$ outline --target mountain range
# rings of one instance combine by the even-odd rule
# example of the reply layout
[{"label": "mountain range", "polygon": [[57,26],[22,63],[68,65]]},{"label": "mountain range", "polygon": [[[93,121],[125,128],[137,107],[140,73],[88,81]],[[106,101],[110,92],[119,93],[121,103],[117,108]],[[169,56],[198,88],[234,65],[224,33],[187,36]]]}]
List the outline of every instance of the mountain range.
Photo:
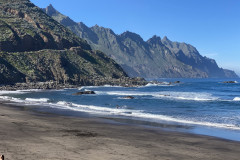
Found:
[{"label": "mountain range", "polygon": [[159,78],[230,78],[238,77],[234,71],[220,68],[217,64],[215,60],[202,56],[197,50],[196,48],[189,44],[171,41],[166,36],[162,39],[158,36],[155,35],[145,42],[141,37],[141,36],[135,33],[127,31],[119,35],[114,33],[112,29],[101,27],[97,25],[90,27],[86,26],[83,22],[74,22],[73,20],[57,11],[51,4],[46,8],[42,9],[44,12],[63,25],[68,28],[79,37],[87,41],[93,49],[103,51],[108,56],[117,62],[130,77]]},{"label": "mountain range", "polygon": [[106,80],[110,81],[114,79],[129,78],[123,70],[115,61],[106,56],[103,52],[92,50],[87,41],[80,38],[62,25],[46,14],[43,11],[28,0],[0,0],[0,84],[11,84],[19,82],[34,82],[55,81],[58,83],[67,83],[84,85],[93,84],[98,80],[100,84]]}]

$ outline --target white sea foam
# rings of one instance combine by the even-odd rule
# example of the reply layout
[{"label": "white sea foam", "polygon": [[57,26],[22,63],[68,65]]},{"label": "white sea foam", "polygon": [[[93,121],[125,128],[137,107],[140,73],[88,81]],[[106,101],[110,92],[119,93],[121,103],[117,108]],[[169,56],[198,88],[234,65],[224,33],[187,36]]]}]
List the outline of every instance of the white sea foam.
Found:
[{"label": "white sea foam", "polygon": [[[15,102],[23,103],[24,104],[39,105],[43,105],[55,108],[70,110],[75,111],[84,112],[103,115],[115,115],[129,117],[137,118],[154,121],[164,121],[180,123],[194,125],[198,125],[212,127],[230,129],[236,130],[240,130],[240,127],[232,124],[217,123],[201,121],[183,119],[170,116],[153,114],[149,113],[144,113],[144,111],[142,110],[132,110],[127,108],[127,106],[120,106],[117,108],[110,108],[98,106],[90,105],[82,105],[64,101],[60,101],[56,103],[48,103],[49,99],[45,98],[35,99],[31,98],[27,98],[24,100],[18,99],[20,98],[15,98],[7,96],[0,96],[0,99],[3,99]],[[235,99],[240,100],[240,97],[235,97]]]},{"label": "white sea foam", "polygon": [[227,129],[240,130],[240,127],[232,124],[217,123],[201,121],[185,120],[186,119],[175,118],[170,116],[158,115],[146,113],[139,113],[135,114],[134,111],[131,115],[131,116],[141,118],[151,119],[167,121],[175,122],[180,123],[196,125],[206,126],[210,127],[223,128]]},{"label": "white sea foam", "polygon": [[23,103],[26,101],[19,99],[21,98],[16,98],[8,96],[0,96],[0,100],[1,99],[5,101],[15,102],[19,103]]},{"label": "white sea foam", "polygon": [[240,97],[236,97],[232,100],[235,101],[240,101]]},{"label": "white sea foam", "polygon": [[166,91],[162,92],[159,92],[159,94],[153,96],[163,98],[168,98],[181,100],[185,100],[202,101],[210,101],[217,100],[220,98],[213,96],[213,95],[209,93],[199,92],[173,92]]},{"label": "white sea foam", "polygon": [[13,97],[5,96],[0,96],[0,99],[7,100],[11,100],[12,98]]},{"label": "white sea foam", "polygon": [[151,96],[155,98],[168,99],[182,100],[199,101],[214,101],[219,100],[219,98],[214,96],[213,95],[209,93],[193,92],[174,92],[170,91],[156,92],[147,92],[129,91],[105,91],[107,92],[100,91],[96,91],[97,94],[102,95],[108,95],[125,96]]},{"label": "white sea foam", "polygon": [[122,106],[124,107],[119,109],[115,108],[110,108],[97,106],[91,105],[82,105],[61,101],[54,105],[51,106],[54,107],[76,111],[92,113],[96,114],[107,115],[117,115],[121,116],[139,118],[147,120],[160,121],[164,121],[180,123],[192,125],[198,125],[210,127],[222,128],[227,129],[240,130],[240,127],[232,124],[217,123],[211,122],[192,120],[182,119],[169,116],[153,114],[149,113],[144,113],[144,111],[140,110],[134,110],[126,109],[126,106]]},{"label": "white sea foam", "polygon": [[117,87],[118,88],[123,86],[111,85],[105,85],[102,87]]},{"label": "white sea foam", "polygon": [[112,87],[116,88],[120,88],[121,86],[105,85],[103,86],[83,86],[77,89],[80,90],[88,89],[97,88],[107,88],[111,87],[112,89]]},{"label": "white sea foam", "polygon": [[128,96],[144,96],[156,94],[153,92],[146,92],[130,91],[96,91],[97,94],[102,95],[110,95],[125,96],[123,95]]},{"label": "white sea foam", "polygon": [[[90,113],[106,115],[122,115],[133,112],[132,111],[132,110],[127,109],[126,110],[127,106],[120,106],[117,108],[110,108],[97,106],[91,105],[82,105],[69,102],[64,101],[60,101],[55,104],[51,104],[50,108],[51,107],[56,107],[56,108],[72,110],[77,111]],[[138,111],[134,111],[137,112],[141,112],[140,110]]]},{"label": "white sea foam", "polygon": [[[60,101],[56,103],[49,103],[49,99],[45,98],[38,98],[40,99],[32,98],[27,98],[24,100],[18,98],[14,98],[9,96],[3,96],[3,94],[12,94],[10,93],[22,94],[22,91],[8,91],[4,92],[0,92],[0,99],[16,102],[22,103],[28,105],[28,104],[33,105],[40,105],[49,106],[55,108],[70,110],[75,111],[91,113],[105,115],[113,115],[129,117],[153,121],[164,121],[180,123],[192,125],[198,125],[212,127],[222,128],[229,129],[240,130],[240,127],[232,124],[208,122],[199,120],[187,119],[182,118],[156,114],[146,113],[142,110],[134,110],[130,109],[126,106],[120,106],[115,108],[111,108],[99,106],[91,105],[82,105],[64,101]],[[219,98],[214,96],[210,93],[198,92],[175,92],[171,91],[153,92],[149,92],[127,91],[96,91],[97,94],[109,95],[126,96],[151,96],[154,98],[181,100],[204,101],[212,101],[219,100]],[[232,101],[240,101],[240,97],[235,97]]]},{"label": "white sea foam", "polygon": [[16,90],[23,93],[30,92],[36,92],[43,91],[43,89],[29,89],[25,90]]},{"label": "white sea foam", "polygon": [[[120,99],[131,100],[133,98],[125,97],[119,97],[116,99]],[[135,97],[134,99],[136,99]]]},{"label": "white sea foam", "polygon": [[41,98],[37,99],[33,98],[26,98],[25,100],[18,98],[16,98],[8,96],[0,96],[0,99],[7,101],[15,102],[20,103],[26,104],[33,103],[48,102],[49,99],[45,98]]},{"label": "white sea foam", "polygon": [[160,86],[168,86],[172,85],[168,82],[163,82],[159,83],[149,83],[146,85],[145,86],[145,87],[149,87]]},{"label": "white sea foam", "polygon": [[16,91],[8,91],[2,90],[4,91],[0,91],[0,95],[11,94],[22,94],[27,92],[25,91],[18,90]]},{"label": "white sea foam", "polygon": [[47,98],[38,98],[40,99],[32,98],[27,98],[24,100],[32,102],[48,102],[50,100]]}]

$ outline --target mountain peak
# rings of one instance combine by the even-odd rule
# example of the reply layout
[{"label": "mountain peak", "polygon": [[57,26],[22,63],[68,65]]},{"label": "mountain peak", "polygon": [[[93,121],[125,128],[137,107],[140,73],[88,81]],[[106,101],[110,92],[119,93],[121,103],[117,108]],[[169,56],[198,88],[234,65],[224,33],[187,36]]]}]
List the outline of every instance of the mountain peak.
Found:
[{"label": "mountain peak", "polygon": [[159,36],[155,35],[147,41],[147,43],[152,44],[156,44],[161,45],[162,44],[161,39]]},{"label": "mountain peak", "polygon": [[97,24],[96,23],[93,27],[99,28],[100,26]]},{"label": "mountain peak", "polygon": [[150,39],[161,39],[161,37],[156,35],[155,35]]},{"label": "mountain peak", "polygon": [[50,4],[46,7],[49,8],[53,8],[54,9],[53,5],[51,4]]},{"label": "mountain peak", "polygon": [[91,27],[90,29],[91,29],[97,32],[102,32],[109,33],[113,35],[116,35],[113,31],[112,29],[103,27],[96,24],[96,25]]},{"label": "mountain peak", "polygon": [[57,11],[53,6],[54,5],[50,4],[46,7],[46,12],[48,15],[52,15],[58,12]]},{"label": "mountain peak", "polygon": [[164,41],[170,42],[168,41],[170,41],[167,36],[163,36],[165,37],[161,40]]},{"label": "mountain peak", "polygon": [[77,24],[82,27],[85,28],[89,28],[82,22],[78,22]]},{"label": "mountain peak", "polygon": [[122,38],[129,38],[133,40],[142,41],[144,41],[141,36],[133,32],[127,31],[123,33],[120,35]]},{"label": "mountain peak", "polygon": [[97,24],[96,24],[90,28],[100,30],[104,29],[108,29],[106,28],[105,28],[101,26],[100,26]]}]

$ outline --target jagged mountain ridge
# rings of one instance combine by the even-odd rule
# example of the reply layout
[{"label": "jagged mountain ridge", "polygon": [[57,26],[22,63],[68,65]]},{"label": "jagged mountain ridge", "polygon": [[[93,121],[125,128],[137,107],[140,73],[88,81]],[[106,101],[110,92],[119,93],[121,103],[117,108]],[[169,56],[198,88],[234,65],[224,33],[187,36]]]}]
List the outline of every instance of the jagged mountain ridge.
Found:
[{"label": "jagged mountain ridge", "polygon": [[57,83],[86,84],[97,84],[92,82],[102,79],[110,79],[129,78],[123,70],[117,63],[100,51],[93,51],[87,41],[78,37],[68,29],[53,19],[28,0],[0,0],[0,79],[0,84],[11,84],[21,82],[57,81]]},{"label": "jagged mountain ridge", "polygon": [[166,46],[176,55],[177,59],[181,61],[186,64],[193,66],[193,67],[205,72],[212,77],[237,77],[237,76],[234,72],[229,70],[225,70],[221,68],[219,68],[215,60],[213,59],[211,59],[205,56],[204,57],[200,55],[196,48],[189,44],[177,42],[173,42],[171,41],[166,37],[164,37],[161,42]]},{"label": "jagged mountain ridge", "polygon": [[147,41],[145,41],[138,35],[128,31],[118,35],[108,28],[101,27],[97,25],[89,28],[83,22],[77,23],[75,22],[68,17],[59,12],[51,5],[44,9],[43,11],[65,26],[72,30],[75,34],[84,39],[86,39],[92,48],[103,51],[105,53],[123,67],[123,68],[131,77],[138,76],[149,78],[155,78],[166,77],[170,78],[175,77],[196,78],[215,77],[238,77],[233,71],[225,70],[219,68],[215,61],[206,57],[201,56],[197,50],[193,46],[183,43],[169,41],[166,37],[162,39],[158,36],[154,36]]}]

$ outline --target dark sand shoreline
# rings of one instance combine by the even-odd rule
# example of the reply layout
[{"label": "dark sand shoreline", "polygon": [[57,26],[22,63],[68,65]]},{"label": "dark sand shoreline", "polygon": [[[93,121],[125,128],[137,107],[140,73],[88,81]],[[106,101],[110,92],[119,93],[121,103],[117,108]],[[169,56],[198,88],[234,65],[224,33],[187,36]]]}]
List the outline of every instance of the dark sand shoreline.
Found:
[{"label": "dark sand shoreline", "polygon": [[170,132],[152,128],[147,128],[134,125],[126,125],[118,123],[107,123],[97,118],[88,118],[70,117],[34,112],[23,107],[11,106],[4,104],[0,104],[0,137],[1,141],[0,148],[0,154],[4,154],[6,160],[24,160],[43,159],[41,160],[51,159],[88,160],[100,159],[107,160],[131,159],[132,160],[158,160],[201,159],[224,159],[238,160],[240,156],[240,142],[226,140],[208,136],[204,136],[186,133],[174,132]]}]

